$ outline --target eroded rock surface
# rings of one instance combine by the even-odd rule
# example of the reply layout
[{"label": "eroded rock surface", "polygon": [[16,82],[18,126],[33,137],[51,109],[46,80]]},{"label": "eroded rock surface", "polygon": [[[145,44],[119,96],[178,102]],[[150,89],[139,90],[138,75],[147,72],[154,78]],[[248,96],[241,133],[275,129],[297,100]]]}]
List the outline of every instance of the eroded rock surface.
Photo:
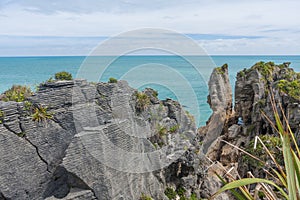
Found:
[{"label": "eroded rock surface", "polygon": [[[237,148],[245,149],[247,151],[253,151],[254,138],[258,136],[268,144],[277,137],[276,132],[272,127],[266,118],[261,114],[264,113],[272,121],[274,121],[274,114],[271,103],[271,99],[273,94],[277,108],[281,105],[289,120],[290,125],[297,139],[299,140],[299,122],[300,110],[299,103],[300,99],[299,90],[300,89],[299,74],[295,72],[289,67],[289,63],[285,63],[278,65],[271,62],[267,63],[259,62],[249,69],[245,69],[237,74],[235,86],[235,102],[234,111],[226,105],[230,105],[231,101],[225,104],[224,88],[214,86],[210,83],[210,96],[209,101],[214,112],[207,124],[207,126],[200,129],[200,136],[204,135],[204,149],[207,159],[211,161],[211,166],[207,173],[209,178],[203,181],[203,190],[204,196],[209,196],[215,192],[222,184],[218,185],[218,179],[215,178],[214,171],[220,175],[224,175],[230,173],[232,177],[236,178],[241,177],[246,177],[249,171],[256,177],[260,177],[264,178],[267,175],[261,170],[261,167],[257,161],[253,161]],[[218,78],[212,83],[223,83],[221,76],[222,72],[219,76],[212,74],[211,80]],[[258,150],[256,155],[262,159],[268,159],[264,152],[259,155]],[[214,70],[214,73],[221,72],[221,68]],[[238,124],[238,118],[242,119],[242,123]],[[228,196],[218,197],[227,200]],[[264,162],[272,163],[270,159]],[[268,166],[264,166],[265,170],[268,170]],[[279,148],[274,145],[273,149]],[[213,100],[210,99],[213,95]],[[218,129],[215,127],[222,127]]]},{"label": "eroded rock surface", "polygon": [[[20,103],[10,102],[0,102],[0,109],[4,114],[0,127],[0,193],[4,199],[124,199],[139,199],[143,193],[155,199],[167,199],[164,192],[167,187],[184,187],[188,195],[199,192],[199,187],[197,187],[198,175],[202,173],[200,169],[200,144],[195,140],[196,128],[193,117],[186,113],[176,101],[168,100],[162,101],[158,100],[154,91],[148,88],[145,92],[147,101],[144,105],[140,100],[136,90],[130,88],[126,82],[91,84],[82,79],[73,81],[59,81],[42,84],[39,91],[25,102]],[[39,122],[32,120],[32,114],[38,106],[43,106],[52,117]],[[151,152],[164,152],[156,155],[151,156]],[[145,155],[141,161],[140,154]]]}]

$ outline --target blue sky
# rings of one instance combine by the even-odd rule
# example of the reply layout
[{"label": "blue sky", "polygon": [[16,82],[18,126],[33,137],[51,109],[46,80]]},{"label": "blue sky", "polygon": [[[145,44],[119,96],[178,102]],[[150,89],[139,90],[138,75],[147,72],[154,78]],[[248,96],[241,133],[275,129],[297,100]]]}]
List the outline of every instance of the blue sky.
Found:
[{"label": "blue sky", "polygon": [[154,0],[150,1],[142,0],[56,0],[49,1],[41,0],[0,0],[0,56],[57,55],[87,55],[98,44],[105,39],[123,32],[135,29],[149,27],[167,29],[182,33],[196,40],[209,54],[214,55],[299,55],[300,51],[300,14],[299,10],[300,6],[299,0],[190,0],[174,0],[170,1]]}]

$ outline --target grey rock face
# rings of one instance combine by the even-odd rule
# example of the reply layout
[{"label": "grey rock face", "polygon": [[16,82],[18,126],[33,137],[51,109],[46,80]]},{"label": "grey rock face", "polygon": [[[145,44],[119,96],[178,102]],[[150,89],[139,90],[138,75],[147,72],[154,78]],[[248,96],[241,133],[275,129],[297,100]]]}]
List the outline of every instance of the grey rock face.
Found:
[{"label": "grey rock face", "polygon": [[[272,120],[274,120],[274,115],[271,103],[270,96],[273,92],[277,108],[281,105],[286,114],[293,131],[299,141],[299,119],[300,114],[299,105],[300,98],[292,87],[286,87],[280,88],[280,84],[289,84],[294,81],[295,86],[300,76],[290,68],[288,62],[278,66],[271,62],[267,63],[259,62],[249,69],[245,69],[237,74],[237,78],[235,86],[235,112],[231,112],[230,107],[225,107],[231,103],[225,103],[226,99],[223,93],[227,90],[221,87],[214,86],[214,84],[210,84],[210,96],[208,99],[214,112],[206,126],[200,129],[200,134],[205,133],[204,140],[204,151],[207,157],[215,163],[211,163],[212,168],[217,166],[217,171],[220,176],[229,173],[234,177],[245,177],[247,172],[251,170],[255,177],[261,177],[263,173],[259,173],[259,170],[243,161],[243,154],[232,145],[243,149],[254,148],[249,146],[250,142],[257,136],[267,135],[271,136],[275,133],[268,121],[262,116],[262,112]],[[221,185],[218,184],[218,179],[211,173],[213,169],[208,169],[208,177],[204,178],[202,184],[202,197],[208,197],[216,191]],[[216,78],[215,82],[222,82],[222,77],[212,74],[211,79]],[[239,126],[237,123],[240,116],[243,120],[244,124]],[[222,199],[230,199],[225,192],[224,195],[218,198]],[[214,73],[218,72],[215,69]]]},{"label": "grey rock face", "polygon": [[45,186],[45,183],[50,176],[50,175],[47,171],[47,165],[39,157],[35,147],[25,140],[19,137],[7,129],[2,125],[0,125],[0,149],[1,157],[0,168],[1,166],[0,175],[0,192],[5,199],[42,199],[41,195]]},{"label": "grey rock face", "polygon": [[[225,63],[222,67],[214,69],[209,81],[209,92],[208,101],[213,111],[213,113],[209,119],[206,126],[199,129],[199,133],[200,137],[203,137],[203,151],[206,157],[206,164],[205,164],[207,172],[206,176],[201,180],[200,196],[203,198],[208,198],[216,192],[222,185],[219,179],[215,174],[216,171],[220,175],[226,174],[225,167],[218,167],[220,166],[213,163],[220,160],[220,155],[223,154],[222,149],[224,145],[222,141],[226,138],[223,134],[228,130],[227,124],[229,120],[232,116],[232,95],[231,86],[229,80],[228,71],[228,67]],[[230,199],[230,196],[226,193],[224,193],[215,198],[222,200]]]},{"label": "grey rock face", "polygon": [[226,64],[220,68],[216,68],[212,73],[209,82],[209,91],[208,102],[212,108],[213,112],[207,124],[204,128],[200,129],[200,134],[205,135],[203,142],[203,152],[206,153],[208,152],[211,145],[216,138],[221,135],[226,120],[232,113],[232,93],[228,73],[228,67]]},{"label": "grey rock face", "polygon": [[278,84],[281,80],[291,82],[298,79],[297,74],[289,67],[289,63],[284,63],[280,65],[269,64],[270,68],[269,73],[266,78],[264,74],[262,76],[261,68],[257,67],[258,64],[254,65],[251,69],[242,71],[243,72],[238,73],[235,89],[235,111],[237,116],[242,116],[245,122],[246,128],[251,135],[256,134],[272,134],[273,130],[263,117],[261,113],[264,112],[272,120],[274,115],[272,108],[270,98],[270,90],[274,95],[277,105],[282,104],[284,111],[288,116],[290,125],[296,135],[299,133],[299,110],[298,105],[300,100],[285,93],[279,89]]},{"label": "grey rock face", "polygon": [[[177,102],[171,100],[159,101],[152,90],[148,88],[145,92],[149,100],[144,110],[137,110],[136,105],[139,100],[136,95],[137,91],[129,87],[126,82],[120,81],[115,84],[102,83],[92,84],[82,80],[45,83],[40,86],[40,90],[27,100],[34,107],[40,105],[47,108],[47,112],[52,114],[54,118],[41,122],[33,121],[31,115],[33,111],[27,108],[25,103],[0,102],[0,109],[5,114],[3,122],[0,126],[0,154],[1,160],[0,167],[0,195],[8,199],[139,199],[142,194],[147,194],[155,199],[167,199],[163,192],[167,186],[185,187],[188,194],[197,191],[197,174],[203,173],[199,168],[200,159],[198,142],[194,140],[196,128],[192,117],[187,114]],[[146,156],[144,161],[135,155],[157,152],[164,152],[153,156]],[[169,164],[176,162],[175,166]],[[170,169],[173,173],[167,173]]]}]

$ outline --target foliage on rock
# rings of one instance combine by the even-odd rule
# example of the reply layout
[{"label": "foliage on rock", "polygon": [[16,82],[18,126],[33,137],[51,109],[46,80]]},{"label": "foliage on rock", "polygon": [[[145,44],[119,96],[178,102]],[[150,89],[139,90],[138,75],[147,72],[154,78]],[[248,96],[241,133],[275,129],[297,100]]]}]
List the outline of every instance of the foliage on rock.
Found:
[{"label": "foliage on rock", "polygon": [[228,68],[228,64],[224,64],[223,66],[219,67],[216,68],[217,73],[220,74],[224,74],[225,72]]},{"label": "foliage on rock", "polygon": [[144,111],[150,104],[150,100],[149,96],[148,96],[143,92],[137,92],[135,93],[136,99],[136,106],[135,106],[137,111],[140,112]]},{"label": "foliage on rock", "polygon": [[300,80],[289,81],[285,80],[280,80],[277,85],[278,89],[282,92],[283,92],[292,97],[296,99],[300,99]]},{"label": "foliage on rock", "polygon": [[33,95],[33,93],[30,88],[31,87],[19,85],[13,85],[9,90],[5,91],[2,98],[0,99],[3,101],[9,101],[22,102],[29,97]]},{"label": "foliage on rock", "polygon": [[270,79],[275,66],[274,62],[268,62],[266,63],[262,61],[257,63],[250,69],[256,69],[263,75],[266,80],[269,80]]},{"label": "foliage on rock", "polygon": [[2,124],[3,123],[4,113],[1,109],[0,111],[0,124]]},{"label": "foliage on rock", "polygon": [[73,78],[72,79],[72,74],[68,73],[69,72],[61,71],[63,72],[59,72],[55,74],[55,79],[58,80],[72,80]]},{"label": "foliage on rock", "polygon": [[144,194],[143,193],[139,199],[140,200],[153,200],[151,197],[151,196]]},{"label": "foliage on rock", "polygon": [[110,77],[108,83],[117,83],[118,81],[116,78]]},{"label": "foliage on rock", "polygon": [[31,116],[33,121],[42,122],[46,122],[48,120],[53,118],[53,113],[49,113],[47,110],[47,107],[41,106],[43,105],[40,105],[36,106],[33,110],[33,114]]},{"label": "foliage on rock", "polygon": [[[264,144],[268,149],[278,162],[278,163],[283,164],[283,159],[281,150],[282,146],[281,140],[278,136],[270,135],[264,135],[260,137],[260,138]],[[270,161],[271,161],[269,157],[261,143],[256,143],[258,142],[254,140],[256,139],[252,139],[249,144],[246,150],[249,153],[265,162]],[[256,160],[250,156],[244,154],[243,159],[244,163],[256,168],[261,168],[266,166]]]}]

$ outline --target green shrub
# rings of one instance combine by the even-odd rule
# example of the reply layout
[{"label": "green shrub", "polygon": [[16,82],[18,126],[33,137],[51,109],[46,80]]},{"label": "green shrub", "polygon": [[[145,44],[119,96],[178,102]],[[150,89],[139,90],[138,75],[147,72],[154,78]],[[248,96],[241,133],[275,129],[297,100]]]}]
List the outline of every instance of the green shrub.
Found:
[{"label": "green shrub", "polygon": [[20,132],[22,133],[18,133],[17,136],[22,137],[22,138],[26,136],[26,133],[24,132]]},{"label": "green shrub", "polygon": [[226,69],[228,69],[228,64],[224,64],[223,66],[219,67],[216,68],[216,72],[219,74],[224,74]]},{"label": "green shrub", "polygon": [[110,77],[108,83],[117,83],[118,81],[116,78]]},{"label": "green shrub", "polygon": [[263,75],[266,80],[270,80],[275,66],[276,65],[272,62],[270,62],[266,63],[262,61],[257,63],[250,69],[257,69],[261,74],[262,75]]},{"label": "green shrub", "polygon": [[63,71],[61,72],[59,72],[55,74],[55,79],[58,80],[72,80],[73,79],[71,74],[67,72]]},{"label": "green shrub", "polygon": [[153,91],[153,95],[154,97],[158,97],[158,91],[154,90]]},{"label": "green shrub", "polygon": [[285,80],[280,80],[277,85],[278,89],[283,92],[296,99],[299,99],[300,97],[300,80],[289,81]]},{"label": "green shrub", "polygon": [[245,77],[246,75],[245,70],[241,71],[237,73],[242,77]]},{"label": "green shrub", "polygon": [[139,200],[153,200],[151,197],[142,193],[142,194]]},{"label": "green shrub", "polygon": [[[46,82],[54,82],[52,75]],[[72,77],[72,75],[70,76]],[[71,78],[71,79],[72,79],[73,78]]]},{"label": "green shrub", "polygon": [[[270,135],[264,135],[260,137],[260,138],[264,144],[268,149],[273,156],[274,156],[278,163],[283,164],[283,160],[282,153],[280,149],[282,148],[281,140],[279,137]],[[251,140],[246,151],[252,155],[260,159],[265,162],[269,159],[269,155],[267,154],[266,153],[264,148],[261,143],[257,144],[255,149],[253,148],[255,143],[255,139],[254,139],[252,140]],[[256,168],[260,168],[265,166],[265,165],[259,162],[250,156],[244,154],[243,158],[243,162],[248,164]]]},{"label": "green shrub", "polygon": [[2,124],[3,123],[4,113],[1,109],[0,111],[0,124]]},{"label": "green shrub", "polygon": [[191,200],[198,200],[197,195],[194,193],[192,193],[190,199]]},{"label": "green shrub", "polygon": [[150,104],[150,98],[143,92],[137,92],[136,95],[136,110],[140,112],[144,111]]},{"label": "green shrub", "polygon": [[33,121],[42,122],[44,121],[45,122],[48,120],[53,118],[53,113],[49,113],[47,110],[47,107],[44,107],[40,105],[38,106],[36,106],[33,110],[33,114],[31,116]]},{"label": "green shrub", "polygon": [[158,134],[161,136],[165,135],[167,132],[168,132],[166,127],[159,125],[157,127]]},{"label": "green shrub", "polygon": [[176,193],[172,188],[168,187],[169,188],[166,188],[165,192],[164,192],[167,197],[171,200],[174,200],[176,198],[177,194]]},{"label": "green shrub", "polygon": [[179,125],[173,125],[175,126],[170,127],[169,131],[170,133],[174,133],[179,129]]},{"label": "green shrub", "polygon": [[24,101],[24,110],[27,111],[31,111],[32,107],[32,103],[28,101]]},{"label": "green shrub", "polygon": [[176,191],[179,196],[182,197],[185,195],[186,190],[184,188],[180,187],[176,190]]},{"label": "green shrub", "polygon": [[18,85],[13,85],[10,89],[4,92],[4,95],[1,100],[6,101],[10,101],[21,102],[23,101],[32,95],[33,93],[30,88],[31,87]]}]

